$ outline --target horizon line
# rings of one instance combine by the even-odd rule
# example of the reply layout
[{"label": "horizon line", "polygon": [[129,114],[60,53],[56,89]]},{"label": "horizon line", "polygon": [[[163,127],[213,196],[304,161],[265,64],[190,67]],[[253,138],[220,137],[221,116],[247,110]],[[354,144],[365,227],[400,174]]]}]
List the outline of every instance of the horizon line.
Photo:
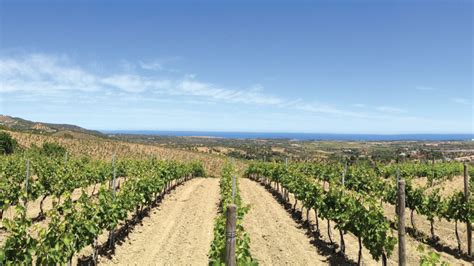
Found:
[{"label": "horizon line", "polygon": [[340,135],[380,135],[384,136],[399,135],[470,135],[474,136],[474,132],[469,133],[463,132],[434,132],[426,133],[420,132],[406,133],[348,133],[326,132],[313,132],[279,131],[239,131],[217,130],[185,130],[181,129],[177,130],[169,129],[90,129],[94,130],[109,134],[112,133],[116,133],[123,134],[123,132],[185,132],[208,133],[236,133],[259,134],[304,134],[308,135],[315,134]]}]

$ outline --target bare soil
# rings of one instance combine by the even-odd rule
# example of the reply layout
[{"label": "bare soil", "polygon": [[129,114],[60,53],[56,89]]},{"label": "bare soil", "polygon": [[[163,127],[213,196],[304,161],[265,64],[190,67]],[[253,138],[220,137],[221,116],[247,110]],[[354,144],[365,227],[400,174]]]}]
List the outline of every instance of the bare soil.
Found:
[{"label": "bare soil", "polygon": [[310,243],[310,239],[305,234],[305,230],[298,227],[298,225],[291,217],[265,189],[265,188],[248,179],[240,179],[240,192],[242,199],[245,204],[250,204],[250,211],[244,216],[243,225],[250,238],[250,249],[252,256],[258,261],[260,265],[318,265],[327,264],[328,259],[327,256],[320,254],[315,246]]},{"label": "bare soil", "polygon": [[459,176],[455,176],[440,183],[438,183],[431,187],[429,187],[428,186],[428,180],[426,177],[422,177],[413,179],[413,183],[416,187],[420,187],[427,188],[426,194],[436,189],[440,189],[440,194],[444,197],[448,197],[457,192],[463,191],[464,187],[464,176],[460,175]]},{"label": "bare soil", "polygon": [[[329,264],[342,265],[352,264],[358,261],[358,239],[350,233],[344,234],[346,248],[345,257],[338,253],[340,240],[339,231],[334,228],[335,223],[331,222],[330,226],[334,245],[332,245],[327,233],[328,229],[327,221],[315,217],[314,212],[309,211],[309,218],[310,224],[306,223],[306,211],[298,201],[294,212],[291,207],[295,202],[294,197],[290,194],[290,204],[286,205],[286,211],[276,194],[273,195],[258,183],[244,178],[241,182],[241,194],[244,202],[251,204],[251,210],[244,220],[246,231],[250,233],[252,255],[265,265],[325,265]],[[428,251],[434,251],[440,254],[442,260],[452,265],[472,265],[472,263],[455,257],[449,254],[434,250],[431,246],[422,243],[407,234],[406,238],[407,258],[407,265],[419,265],[421,255],[416,248],[421,245]],[[374,260],[367,249],[363,248],[362,265],[379,265],[382,263]],[[398,265],[398,245],[396,245],[392,254],[388,259],[388,265]],[[306,252],[307,248],[298,246],[308,244],[316,257],[310,260],[300,260],[301,257],[310,256]],[[319,236],[314,229],[317,219],[318,219],[320,232]],[[392,233],[395,238],[397,233],[392,229]],[[303,254],[299,254],[299,250],[304,250]],[[299,238],[293,242],[292,238]],[[291,250],[287,254],[284,250]],[[251,216],[252,210],[256,212]],[[267,232],[267,227],[272,229]],[[268,212],[272,214],[267,216]]]},{"label": "bare soil", "polygon": [[[434,226],[435,235],[439,238],[439,245],[453,250],[457,250],[457,241],[455,235],[455,221],[448,221],[443,218],[441,219],[435,219]],[[464,185],[464,176],[454,176],[451,180],[446,180],[427,189],[425,193],[429,193],[436,189],[440,189],[440,192],[443,198],[447,198],[457,192],[463,191]],[[414,215],[414,223],[417,231],[426,236],[430,236],[430,223],[425,216],[418,214],[415,210]],[[466,223],[458,223],[458,231],[461,243],[461,248],[463,253],[467,253],[467,242]],[[394,221],[396,220],[395,206],[385,203],[383,204],[385,216]],[[427,183],[427,177],[413,179],[415,186],[422,187],[426,187]],[[413,228],[410,219],[410,209],[406,208],[405,213],[406,220],[405,223],[408,228]]]},{"label": "bare soil", "polygon": [[[457,251],[457,241],[455,235],[455,225],[454,220],[450,222],[444,219],[435,219],[434,225],[434,229],[435,235],[439,238],[437,245],[444,248],[449,249],[455,254]],[[430,223],[425,216],[418,214],[415,210],[414,215],[414,222],[416,229],[418,233],[424,235],[422,236],[426,241],[431,236],[430,231]],[[467,228],[465,223],[458,223],[458,231],[460,239],[461,245],[462,253],[467,254]],[[388,204],[384,203],[383,205],[385,216],[392,221],[396,221],[397,216],[395,210],[395,206]],[[405,211],[405,224],[407,229],[413,229],[410,219],[410,209],[406,208]]]},{"label": "bare soil", "polygon": [[205,265],[209,262],[207,257],[213,236],[214,220],[217,214],[219,195],[218,179],[210,178],[197,178],[187,182],[183,185],[178,187],[167,196],[159,206],[150,212],[150,216],[145,218],[140,226],[135,227],[126,240],[116,247],[115,254],[111,259],[104,257],[99,258],[99,264],[112,265]]}]

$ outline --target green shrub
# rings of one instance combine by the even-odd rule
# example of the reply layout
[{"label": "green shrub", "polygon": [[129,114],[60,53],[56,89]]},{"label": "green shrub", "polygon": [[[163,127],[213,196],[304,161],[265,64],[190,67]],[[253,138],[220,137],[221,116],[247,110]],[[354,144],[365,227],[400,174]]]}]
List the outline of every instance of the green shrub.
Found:
[{"label": "green shrub", "polygon": [[64,138],[69,139],[74,139],[74,136],[73,135],[69,133],[65,133],[63,136]]},{"label": "green shrub", "polygon": [[56,157],[60,157],[65,155],[67,151],[64,147],[56,143],[52,143],[46,142],[42,144],[41,153],[47,156]]},{"label": "green shrub", "polygon": [[11,135],[5,132],[0,132],[0,154],[12,154],[14,151],[17,145],[17,143],[11,136]]},{"label": "green shrub", "polygon": [[420,253],[420,266],[435,266],[437,265],[446,266],[450,265],[446,262],[441,260],[441,255],[433,251],[430,251],[426,252],[424,247],[420,244],[417,249]]}]

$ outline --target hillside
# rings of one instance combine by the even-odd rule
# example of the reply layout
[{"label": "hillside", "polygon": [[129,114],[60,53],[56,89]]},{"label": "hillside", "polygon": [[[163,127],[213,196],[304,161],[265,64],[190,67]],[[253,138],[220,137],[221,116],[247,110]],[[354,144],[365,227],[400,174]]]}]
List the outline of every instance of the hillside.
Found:
[{"label": "hillside", "polygon": [[16,131],[36,133],[47,134],[58,134],[60,135],[66,133],[80,133],[103,137],[106,137],[101,132],[92,130],[85,129],[81,127],[75,125],[65,124],[58,124],[38,122],[26,120],[18,117],[13,117],[5,115],[0,115],[0,126],[10,130]]},{"label": "hillside", "polygon": [[[221,166],[226,162],[226,157],[212,154],[208,154],[192,151],[185,151],[177,149],[161,147],[156,145],[150,145],[122,141],[109,138],[100,138],[89,135],[85,133],[75,133],[73,138],[64,136],[60,134],[34,134],[27,132],[7,131],[18,143],[22,148],[29,148],[33,146],[40,146],[46,142],[52,142],[57,143],[66,148],[70,154],[81,156],[84,155],[99,159],[111,160],[114,153],[120,158],[126,158],[145,159],[153,157],[162,160],[174,160],[187,162],[195,160],[202,161],[208,174],[212,176],[218,176],[220,172]],[[239,169],[243,169],[244,165],[238,161],[237,162]],[[82,137],[75,137],[79,134]]]}]

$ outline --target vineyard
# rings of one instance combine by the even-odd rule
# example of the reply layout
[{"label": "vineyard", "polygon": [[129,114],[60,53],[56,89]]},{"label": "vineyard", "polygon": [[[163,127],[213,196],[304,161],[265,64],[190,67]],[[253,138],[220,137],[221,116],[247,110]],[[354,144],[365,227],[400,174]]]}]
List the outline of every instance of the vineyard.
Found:
[{"label": "vineyard", "polygon": [[[51,265],[71,262],[73,256],[87,246],[92,245],[96,254],[98,236],[105,232],[109,232],[109,244],[113,249],[115,232],[118,224],[123,223],[124,228],[128,227],[130,213],[134,212],[137,218],[145,208],[155,203],[176,186],[196,176],[204,176],[204,170],[201,164],[197,162],[186,164],[153,160],[145,161],[132,160],[114,161],[110,164],[85,158],[63,160],[45,157],[40,155],[21,154],[17,156],[7,156],[1,163],[1,187],[3,192],[1,196],[2,212],[14,206],[15,212],[13,218],[3,218],[2,223],[7,233],[0,255],[0,264],[34,263]],[[27,216],[28,202],[36,199],[42,196],[42,201],[47,197],[53,197],[52,208],[45,213],[42,208],[36,219]],[[71,196],[72,191],[81,188],[81,193],[78,199],[73,200]],[[92,193],[88,194],[84,188],[94,185]],[[34,223],[39,219],[43,217],[44,223]],[[124,182],[118,182],[118,177]]]},{"label": "vineyard", "polygon": [[236,241],[236,249],[235,251],[238,264],[245,265],[254,265],[258,264],[252,259],[249,248],[250,239],[243,226],[242,225],[243,216],[248,212],[248,207],[243,205],[237,184],[232,182],[236,174],[232,164],[226,164],[223,168],[220,183],[220,193],[221,197],[220,202],[220,214],[217,218],[214,230],[214,239],[211,246],[211,250],[209,254],[210,264],[215,265],[225,265],[225,252],[226,232],[225,228],[226,222],[226,212],[228,204],[235,203],[237,207],[237,222],[235,235]]},{"label": "vineyard", "polygon": [[[133,148],[118,148],[119,153],[110,152],[111,147],[130,147],[136,144],[105,142],[97,149],[111,155],[108,159],[93,153],[99,140],[67,140],[49,143],[56,138],[30,135],[19,141],[23,149],[12,154],[0,156],[0,265],[32,265],[159,264],[225,265],[229,255],[229,240],[233,241],[236,265],[335,264],[395,265],[399,263],[398,237],[399,213],[398,205],[400,180],[404,180],[406,212],[406,250],[407,264],[437,265],[442,263],[468,265],[473,261],[468,249],[468,228],[474,221],[474,200],[463,191],[463,175],[472,176],[474,167],[455,162],[422,163],[414,162],[386,163],[336,161],[300,162],[285,163],[252,161],[230,161],[223,157],[205,156],[140,145],[138,151]],[[230,232],[229,221],[231,208],[235,208],[235,227]],[[467,187],[467,194],[474,192],[471,179]]]},{"label": "vineyard", "polygon": [[[17,132],[9,132],[22,148],[29,149],[37,147],[41,147],[44,143],[56,143],[66,148],[71,155],[82,156],[105,161],[111,161],[114,155],[118,158],[149,159],[153,157],[159,160],[171,160],[176,161],[189,162],[198,160],[202,162],[206,172],[212,176],[219,176],[221,171],[222,165],[227,161],[223,157],[200,153],[160,147],[160,146],[126,142],[109,139],[100,138],[88,135],[71,138],[66,138],[61,136],[51,135],[45,135]],[[239,168],[245,167],[238,161],[235,162]]]},{"label": "vineyard", "polygon": [[[465,230],[459,232],[459,225],[474,222],[474,202],[471,198],[467,203],[462,192],[458,191],[447,197],[441,197],[439,189],[428,192],[429,187],[417,187],[411,182],[418,177],[429,175],[433,176],[431,184],[444,181],[462,173],[463,165],[456,163],[431,166],[412,164],[403,164],[398,167],[391,165],[376,167],[364,165],[358,165],[348,166],[341,163],[308,163],[286,165],[274,163],[252,163],[246,171],[247,177],[260,182],[266,186],[271,188],[280,195],[285,202],[290,202],[290,194],[293,198],[292,210],[295,211],[297,204],[301,203],[301,214],[305,209],[307,222],[310,212],[314,212],[315,220],[315,229],[318,234],[323,234],[320,230],[320,220],[327,220],[326,234],[331,246],[338,247],[338,252],[345,256],[346,234],[357,238],[358,252],[356,260],[360,264],[363,252],[362,248],[366,249],[375,261],[381,260],[382,264],[387,264],[387,258],[391,257],[394,251],[396,243],[396,216],[390,211],[396,209],[397,191],[397,178],[406,178],[406,201],[407,207],[410,211],[411,235],[421,242],[435,246],[444,246],[444,250],[468,261],[473,260],[467,254],[467,250],[462,250],[460,236],[466,234]],[[448,243],[435,234],[435,222],[443,220],[454,229],[453,233],[456,237],[456,244],[452,240]],[[422,238],[425,234],[417,229],[414,222],[415,213],[424,217],[430,224],[429,236]],[[339,244],[335,243],[331,222],[339,233]]]}]

